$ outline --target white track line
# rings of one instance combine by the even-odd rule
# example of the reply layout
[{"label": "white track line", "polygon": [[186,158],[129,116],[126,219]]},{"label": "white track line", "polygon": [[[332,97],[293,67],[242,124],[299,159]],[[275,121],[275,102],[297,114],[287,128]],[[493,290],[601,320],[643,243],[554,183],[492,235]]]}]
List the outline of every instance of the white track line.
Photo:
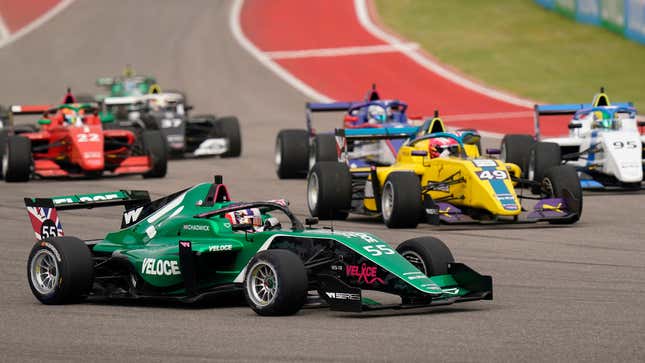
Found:
[{"label": "white track line", "polygon": [[4,21],[1,12],[0,14],[0,42],[1,44],[4,40],[9,38],[10,37],[10,33],[9,30]]},{"label": "white track line", "polygon": [[[295,59],[317,57],[332,57],[373,54],[382,53],[400,52],[399,48],[387,44],[385,45],[359,46],[345,47],[328,48],[312,49],[265,52],[271,59]],[[411,50],[418,49],[419,45],[415,43],[407,43],[403,46]]]},{"label": "white track line", "polygon": [[259,50],[244,34],[241,28],[240,21],[240,15],[244,0],[235,0],[232,6],[229,18],[229,26],[234,37],[239,44],[261,63],[265,66],[280,78],[312,100],[320,102],[333,102],[331,98],[315,90],[294,76],[275,62],[265,53]]},{"label": "white track line", "polygon": [[36,29],[42,25],[55,16],[71,4],[75,0],[62,0],[48,11],[30,23],[13,34],[9,33],[7,28],[8,36],[0,38],[0,48],[8,45],[12,43]]},{"label": "white track line", "polygon": [[404,47],[404,43],[395,37],[385,32],[372,22],[368,9],[366,0],[354,0],[355,9],[360,24],[371,34],[377,38],[399,49],[404,54],[426,69],[463,87],[488,96],[492,98],[522,107],[532,108],[535,102],[510,95],[484,86],[463,77],[447,69],[433,60],[429,59],[417,50],[411,50]]}]

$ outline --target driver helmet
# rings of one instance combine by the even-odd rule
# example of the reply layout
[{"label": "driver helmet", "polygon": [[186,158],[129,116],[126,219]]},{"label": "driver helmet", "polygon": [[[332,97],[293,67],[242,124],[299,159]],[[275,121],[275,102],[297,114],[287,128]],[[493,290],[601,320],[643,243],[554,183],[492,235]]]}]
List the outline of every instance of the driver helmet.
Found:
[{"label": "driver helmet", "polygon": [[618,121],[615,117],[615,115],[609,112],[605,111],[599,111],[593,111],[593,124],[594,128],[607,129],[618,129]]},{"label": "driver helmet", "polygon": [[245,209],[239,210],[232,212],[226,213],[224,218],[228,219],[231,224],[251,224],[254,228],[254,229],[258,228],[263,227],[262,215],[259,208],[249,208]]},{"label": "driver helmet", "polygon": [[64,123],[76,126],[78,126],[82,125],[83,110],[80,110],[77,112],[73,110],[65,108],[61,110],[63,115]]},{"label": "driver helmet", "polygon": [[155,97],[150,99],[148,103],[149,103],[150,108],[154,111],[160,111],[165,108],[167,103],[165,99],[161,97]]},{"label": "driver helmet", "polygon": [[457,141],[451,138],[439,137],[437,138],[429,139],[429,154],[431,158],[442,157],[454,156],[459,154],[459,145]]},{"label": "driver helmet", "polygon": [[387,118],[387,114],[384,108],[380,106],[374,105],[372,105],[368,107],[368,122],[371,124],[380,124],[385,122]]}]

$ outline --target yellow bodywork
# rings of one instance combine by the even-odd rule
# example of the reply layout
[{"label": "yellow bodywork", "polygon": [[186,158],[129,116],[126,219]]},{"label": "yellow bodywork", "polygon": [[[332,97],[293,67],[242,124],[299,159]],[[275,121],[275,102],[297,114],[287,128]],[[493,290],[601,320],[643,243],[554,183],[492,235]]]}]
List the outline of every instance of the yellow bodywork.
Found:
[{"label": "yellow bodywork", "polygon": [[[444,157],[430,158],[430,156],[418,156],[412,155],[412,150],[428,151],[428,139],[417,143],[413,146],[402,146],[398,153],[396,161],[392,166],[375,168],[378,179],[378,185],[382,188],[389,174],[395,171],[412,171],[419,176],[422,189],[430,183],[436,186],[438,182],[463,179],[463,181],[444,186],[438,190],[431,190],[426,193],[438,202],[444,201],[458,207],[468,207],[486,210],[494,215],[505,216],[515,216],[521,214],[521,207],[514,188],[514,184],[509,176],[519,177],[521,172],[517,165],[490,158],[481,158],[476,145],[464,145],[466,157]],[[366,186],[364,202],[365,209],[372,212],[378,212],[372,188],[373,184],[371,173]],[[369,167],[351,169],[351,173],[370,173]],[[506,172],[493,173],[497,170]],[[499,178],[505,174],[506,178]],[[445,213],[448,211],[439,211]]]}]

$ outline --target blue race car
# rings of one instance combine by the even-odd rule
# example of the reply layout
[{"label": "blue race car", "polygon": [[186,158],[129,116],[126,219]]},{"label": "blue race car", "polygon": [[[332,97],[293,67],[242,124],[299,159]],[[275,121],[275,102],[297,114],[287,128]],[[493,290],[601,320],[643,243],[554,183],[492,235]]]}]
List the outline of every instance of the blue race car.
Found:
[{"label": "blue race car", "polygon": [[364,133],[373,133],[377,135],[403,134],[414,135],[422,128],[436,132],[445,131],[443,123],[436,117],[419,126],[423,122],[421,117],[408,116],[406,112],[408,105],[398,100],[385,100],[380,97],[374,85],[363,101],[323,103],[306,103],[306,129],[282,129],[277,136],[275,151],[276,172],[279,178],[304,178],[317,161],[337,161],[342,149],[347,148],[347,155],[350,166],[357,167],[374,165],[378,166],[391,165],[396,159],[396,154],[406,138],[389,138],[365,140],[346,138],[347,145],[338,145],[334,130],[324,133],[317,133],[312,125],[312,113],[325,112],[345,112],[342,129],[363,129]]}]

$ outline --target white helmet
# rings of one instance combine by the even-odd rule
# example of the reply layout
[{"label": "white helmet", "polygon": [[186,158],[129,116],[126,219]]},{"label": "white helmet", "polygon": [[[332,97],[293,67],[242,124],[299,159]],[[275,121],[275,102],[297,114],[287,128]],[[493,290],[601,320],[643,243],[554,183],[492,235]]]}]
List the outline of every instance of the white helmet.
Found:
[{"label": "white helmet", "polygon": [[380,124],[385,122],[387,118],[387,114],[384,108],[380,106],[374,105],[372,105],[368,107],[368,122],[374,124]]}]

